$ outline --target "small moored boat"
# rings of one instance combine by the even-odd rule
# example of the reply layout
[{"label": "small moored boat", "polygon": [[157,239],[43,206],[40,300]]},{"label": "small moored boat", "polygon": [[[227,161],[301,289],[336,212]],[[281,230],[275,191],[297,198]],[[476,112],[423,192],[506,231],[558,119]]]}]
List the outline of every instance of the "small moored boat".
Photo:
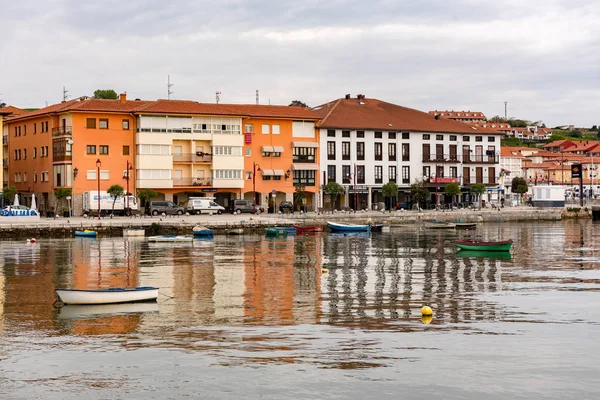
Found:
[{"label": "small moored boat", "polygon": [[370,226],[368,225],[358,225],[352,224],[336,223],[328,221],[327,223],[330,229],[335,232],[365,232],[370,231]]},{"label": "small moored boat", "polygon": [[457,228],[455,223],[443,222],[426,222],[424,227],[431,229],[453,229]]},{"label": "small moored boat", "polygon": [[158,243],[159,242],[163,243],[168,242],[166,243],[173,242],[189,242],[193,241],[193,236],[189,235],[163,235],[159,236],[152,236],[148,237],[148,241],[150,242],[154,242]]},{"label": "small moored boat", "polygon": [[75,236],[78,237],[95,237],[97,236],[97,232],[93,230],[87,230],[87,229],[82,231],[78,230],[75,231]]},{"label": "small moored boat", "polygon": [[297,231],[295,227],[277,227],[277,226],[273,228],[281,230],[285,230],[289,233],[287,234],[296,234]]},{"label": "small moored boat", "polygon": [[196,237],[212,237],[214,234],[214,230],[207,228],[203,226],[195,226],[193,229],[193,236]]},{"label": "small moored boat", "polygon": [[276,228],[265,228],[265,232],[267,236],[286,236],[288,235],[288,231],[286,229]]},{"label": "small moored boat", "polygon": [[373,232],[386,232],[390,230],[390,226],[381,224],[376,224],[378,225],[372,225],[370,226],[370,230]]},{"label": "small moored boat", "polygon": [[455,225],[456,229],[473,229],[477,227],[477,223],[475,222],[456,222]]},{"label": "small moored boat", "polygon": [[458,249],[465,250],[490,251],[509,251],[512,245],[512,240],[500,241],[495,241],[487,242],[483,241],[463,240],[456,240],[455,245],[460,248]]},{"label": "small moored boat", "polygon": [[155,287],[147,286],[146,287],[126,288],[118,288],[91,290],[67,289],[54,289],[57,295],[59,300],[66,304],[77,304],[81,305],[88,304],[109,304],[124,303],[144,301],[155,301],[158,296],[158,292],[159,288]]},{"label": "small moored boat", "polygon": [[298,233],[317,232],[322,232],[323,230],[323,226],[306,226],[294,225],[294,228],[296,228],[296,232]]}]

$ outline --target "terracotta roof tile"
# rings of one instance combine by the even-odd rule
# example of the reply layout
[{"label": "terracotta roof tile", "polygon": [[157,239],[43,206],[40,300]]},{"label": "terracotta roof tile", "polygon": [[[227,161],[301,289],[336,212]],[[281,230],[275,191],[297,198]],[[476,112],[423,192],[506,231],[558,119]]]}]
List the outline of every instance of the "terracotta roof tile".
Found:
[{"label": "terracotta roof tile", "polygon": [[481,127],[473,127],[464,123],[446,119],[437,119],[431,114],[413,109],[396,105],[372,98],[343,98],[316,107],[311,110],[322,118],[320,126],[324,128],[329,128],[397,131],[402,130],[425,132],[456,133],[467,134],[499,134],[495,130]]},{"label": "terracotta roof tile", "polygon": [[28,111],[12,106],[8,106],[6,107],[0,108],[0,115],[9,115],[16,116],[24,114],[28,113],[26,112]]}]

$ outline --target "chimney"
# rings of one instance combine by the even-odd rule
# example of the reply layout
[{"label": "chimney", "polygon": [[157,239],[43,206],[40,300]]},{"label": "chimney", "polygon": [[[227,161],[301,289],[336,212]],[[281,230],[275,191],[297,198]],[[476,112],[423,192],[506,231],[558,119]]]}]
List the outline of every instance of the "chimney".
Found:
[{"label": "chimney", "polygon": [[121,103],[125,103],[127,99],[126,98],[126,93],[121,93],[119,96],[119,100]]},{"label": "chimney", "polygon": [[439,120],[441,116],[440,114],[435,114],[434,118],[437,120]]},{"label": "chimney", "polygon": [[350,94],[346,94],[345,97],[346,100],[348,100],[352,97],[351,96]]}]

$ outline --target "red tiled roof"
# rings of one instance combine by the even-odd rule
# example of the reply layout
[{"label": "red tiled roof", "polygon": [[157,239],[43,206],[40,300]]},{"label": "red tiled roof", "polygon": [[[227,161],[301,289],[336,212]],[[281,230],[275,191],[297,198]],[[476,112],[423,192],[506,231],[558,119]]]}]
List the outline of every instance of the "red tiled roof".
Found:
[{"label": "red tiled roof", "polygon": [[312,111],[323,119],[319,125],[324,128],[390,130],[404,130],[424,132],[456,133],[473,134],[499,134],[495,130],[478,127],[472,127],[461,122],[445,119],[436,119],[432,114],[370,98],[352,98],[348,99],[343,98],[313,108]]},{"label": "red tiled roof", "polygon": [[429,114],[434,115],[439,115],[443,118],[448,119],[454,119],[458,118],[459,119],[466,118],[484,120],[488,120],[482,112],[470,111],[471,110],[466,111],[462,110],[457,111],[453,110],[435,110],[433,111],[429,111]]},{"label": "red tiled roof", "polygon": [[80,101],[80,98],[71,100],[55,104],[36,110],[29,112],[25,114],[9,118],[8,121],[21,120],[19,119],[29,118],[46,114],[60,112],[66,110],[71,106],[76,103]]},{"label": "red tiled roof", "polygon": [[103,99],[85,98],[71,105],[66,111],[104,112],[125,112],[130,113],[152,102],[151,101],[135,100],[128,100],[124,101],[109,99]]},{"label": "red tiled roof", "polygon": [[574,145],[575,143],[569,140],[558,140],[551,142],[543,146],[545,148],[562,147],[567,148],[570,146]]},{"label": "red tiled roof", "polygon": [[16,116],[21,115],[27,113],[27,111],[13,106],[8,106],[6,107],[0,108],[0,115],[11,115]]}]

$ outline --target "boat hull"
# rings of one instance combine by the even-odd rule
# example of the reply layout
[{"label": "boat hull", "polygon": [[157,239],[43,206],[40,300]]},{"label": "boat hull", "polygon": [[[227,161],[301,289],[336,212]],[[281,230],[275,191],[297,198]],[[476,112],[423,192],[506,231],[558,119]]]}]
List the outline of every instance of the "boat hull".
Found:
[{"label": "boat hull", "polygon": [[189,242],[193,241],[193,236],[150,236],[152,237],[148,237],[148,241],[151,242],[156,242],[156,243],[160,242],[164,243],[179,242]]},{"label": "boat hull", "polygon": [[204,229],[206,230],[194,231],[193,233],[194,237],[210,237],[214,236],[214,231],[211,229]]},{"label": "boat hull", "polygon": [[425,225],[427,227],[425,228],[434,229],[455,229],[456,227],[457,226],[453,223],[444,223],[440,222],[438,223],[429,223]]},{"label": "boat hull", "polygon": [[288,232],[288,234],[296,234],[297,231],[295,227],[274,227],[275,229],[284,230]]},{"label": "boat hull", "polygon": [[457,229],[472,229],[477,227],[477,223],[455,223],[456,230]]},{"label": "boat hull", "polygon": [[390,226],[379,224],[381,225],[371,225],[370,230],[373,232],[386,232],[390,230]]},{"label": "boat hull", "polygon": [[317,232],[321,232],[323,231],[323,227],[321,226],[304,226],[294,225],[294,228],[296,228],[297,233]]},{"label": "boat hull", "polygon": [[266,228],[265,231],[266,235],[269,236],[287,236],[289,232],[287,230],[278,228]]},{"label": "boat hull", "polygon": [[487,251],[495,251],[504,252],[509,251],[512,245],[512,240],[495,242],[482,242],[466,240],[462,240],[460,241],[456,241],[455,244],[459,249],[464,250]]},{"label": "boat hull", "polygon": [[100,290],[55,289],[56,294],[63,303],[75,305],[96,304],[109,304],[126,303],[146,301],[155,301],[158,296],[158,288],[154,287],[139,287],[137,288],[120,288]]},{"label": "boat hull", "polygon": [[370,231],[370,226],[368,225],[360,225],[342,224],[330,222],[326,222],[331,230],[335,232],[365,232]]},{"label": "boat hull", "polygon": [[75,236],[80,237],[95,237],[97,236],[97,232],[95,231],[75,231]]}]

